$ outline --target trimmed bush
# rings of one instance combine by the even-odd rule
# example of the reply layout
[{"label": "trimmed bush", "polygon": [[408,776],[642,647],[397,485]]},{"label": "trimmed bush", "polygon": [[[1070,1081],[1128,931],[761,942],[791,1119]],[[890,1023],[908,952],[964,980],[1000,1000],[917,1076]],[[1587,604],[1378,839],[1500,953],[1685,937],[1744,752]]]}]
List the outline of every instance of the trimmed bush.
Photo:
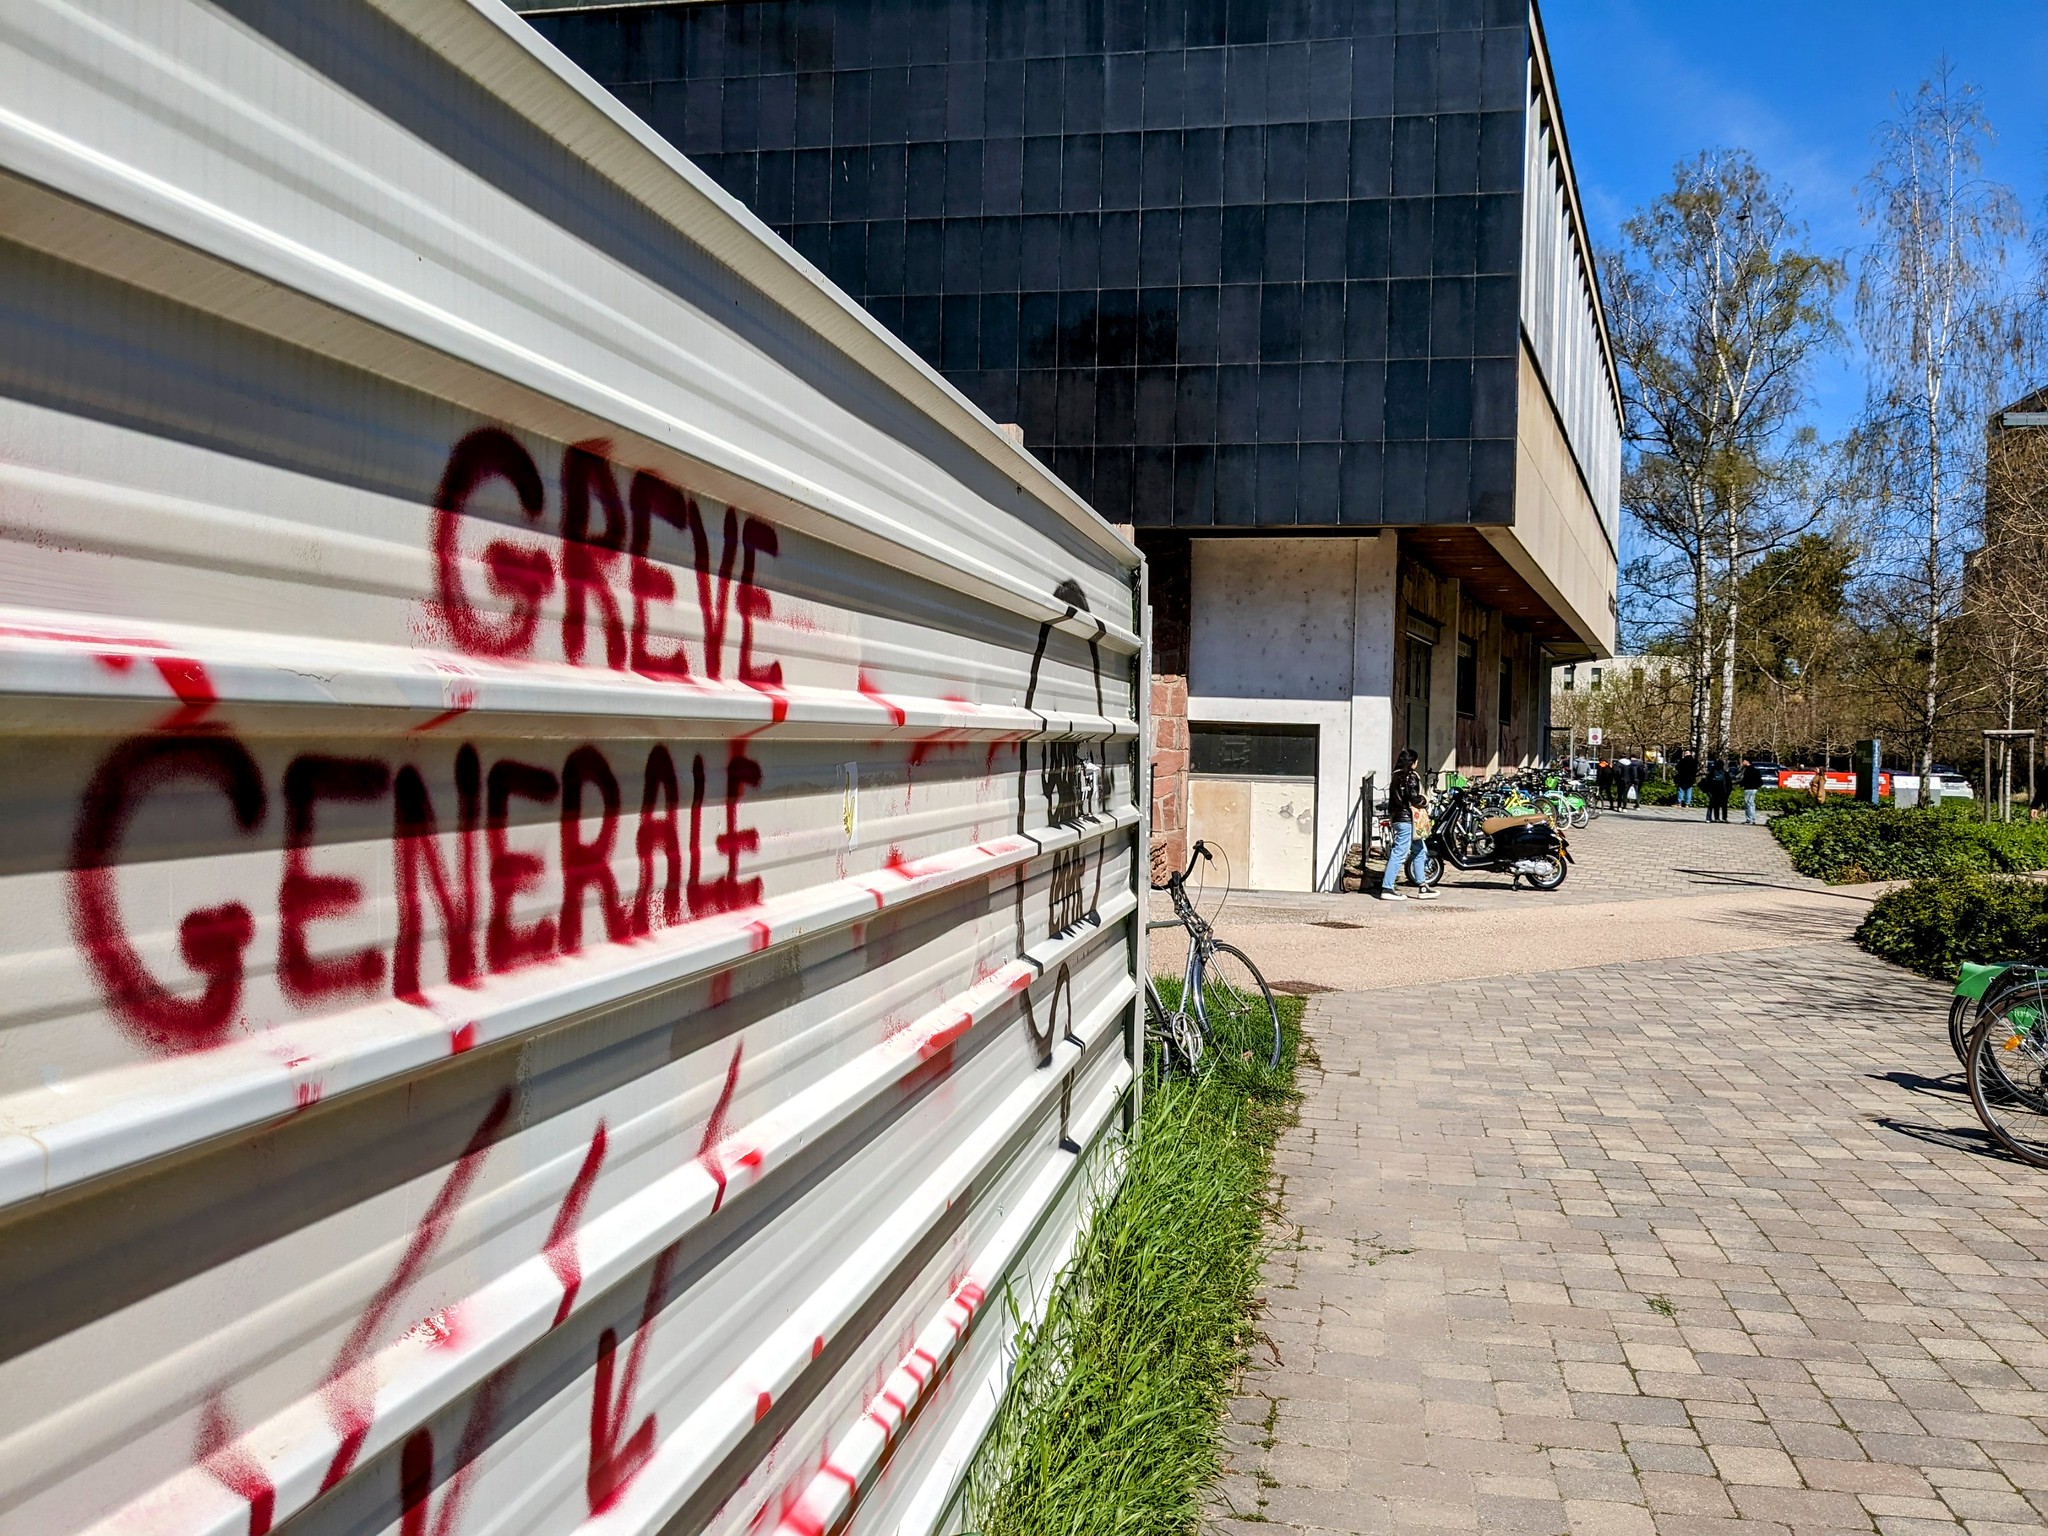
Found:
[{"label": "trimmed bush", "polygon": [[1926,976],[1951,981],[1964,961],[2017,960],[2048,952],[2048,886],[2033,880],[1960,872],[1916,880],[1879,898],[1856,932],[1857,941],[1866,950]]},{"label": "trimmed bush", "polygon": [[2048,824],[1988,824],[1971,819],[1968,810],[1871,808],[1851,801],[1781,813],[1769,825],[1800,873],[1835,884],[1890,879],[1921,879],[1940,875],[1974,873],[2021,873],[2048,868]]}]

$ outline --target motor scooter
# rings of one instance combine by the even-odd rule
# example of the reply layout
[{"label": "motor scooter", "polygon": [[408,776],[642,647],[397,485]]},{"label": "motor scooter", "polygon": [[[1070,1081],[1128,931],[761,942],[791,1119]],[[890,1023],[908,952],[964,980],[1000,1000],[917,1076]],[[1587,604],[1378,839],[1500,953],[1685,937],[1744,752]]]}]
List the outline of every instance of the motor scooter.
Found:
[{"label": "motor scooter", "polygon": [[1432,886],[1441,878],[1446,865],[1462,870],[1510,873],[1516,886],[1526,879],[1536,890],[1554,891],[1563,884],[1572,860],[1565,837],[1541,815],[1487,816],[1469,789],[1454,790],[1448,805],[1425,839],[1425,876]]}]

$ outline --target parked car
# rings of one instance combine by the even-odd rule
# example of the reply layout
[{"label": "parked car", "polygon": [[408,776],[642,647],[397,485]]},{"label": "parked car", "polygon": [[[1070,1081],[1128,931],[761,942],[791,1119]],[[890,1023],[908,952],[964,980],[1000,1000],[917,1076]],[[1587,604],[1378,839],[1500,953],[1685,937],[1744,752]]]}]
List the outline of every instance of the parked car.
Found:
[{"label": "parked car", "polygon": [[1780,788],[1781,765],[1775,761],[1758,759],[1753,761],[1753,766],[1761,773],[1764,788]]}]

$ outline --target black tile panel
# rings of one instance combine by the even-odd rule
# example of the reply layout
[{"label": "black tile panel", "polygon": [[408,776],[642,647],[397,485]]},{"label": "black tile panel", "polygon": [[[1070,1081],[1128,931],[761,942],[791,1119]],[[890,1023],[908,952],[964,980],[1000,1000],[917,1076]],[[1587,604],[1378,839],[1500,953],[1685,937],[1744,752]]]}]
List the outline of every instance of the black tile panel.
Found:
[{"label": "black tile panel", "polygon": [[1528,45],[1525,0],[706,0],[540,15],[534,23],[999,420],[1014,420],[1059,474],[1108,515],[1150,525],[1330,528],[1512,516]]}]

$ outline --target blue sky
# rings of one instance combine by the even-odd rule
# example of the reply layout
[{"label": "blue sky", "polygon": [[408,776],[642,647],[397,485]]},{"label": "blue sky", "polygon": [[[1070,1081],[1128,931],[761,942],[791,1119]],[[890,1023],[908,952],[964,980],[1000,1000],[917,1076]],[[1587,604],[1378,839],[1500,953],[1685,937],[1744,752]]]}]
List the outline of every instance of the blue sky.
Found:
[{"label": "blue sky", "polygon": [[[1769,174],[1788,184],[1818,248],[1849,257],[1867,238],[1858,217],[1857,184],[1873,157],[1873,133],[1899,94],[1909,94],[1945,52],[1960,79],[1977,85],[1997,136],[1986,153],[1986,174],[2014,188],[2031,228],[2048,219],[2048,0],[1572,0],[1544,0],[1542,13],[1581,193],[1595,242],[1611,246],[1628,214],[1669,187],[1673,164],[1707,147],[1746,147]],[[1862,381],[1853,356],[1828,368],[1816,379],[1815,422],[1828,435],[1845,428],[1862,403]],[[1854,321],[1845,298],[1844,325]]]}]

